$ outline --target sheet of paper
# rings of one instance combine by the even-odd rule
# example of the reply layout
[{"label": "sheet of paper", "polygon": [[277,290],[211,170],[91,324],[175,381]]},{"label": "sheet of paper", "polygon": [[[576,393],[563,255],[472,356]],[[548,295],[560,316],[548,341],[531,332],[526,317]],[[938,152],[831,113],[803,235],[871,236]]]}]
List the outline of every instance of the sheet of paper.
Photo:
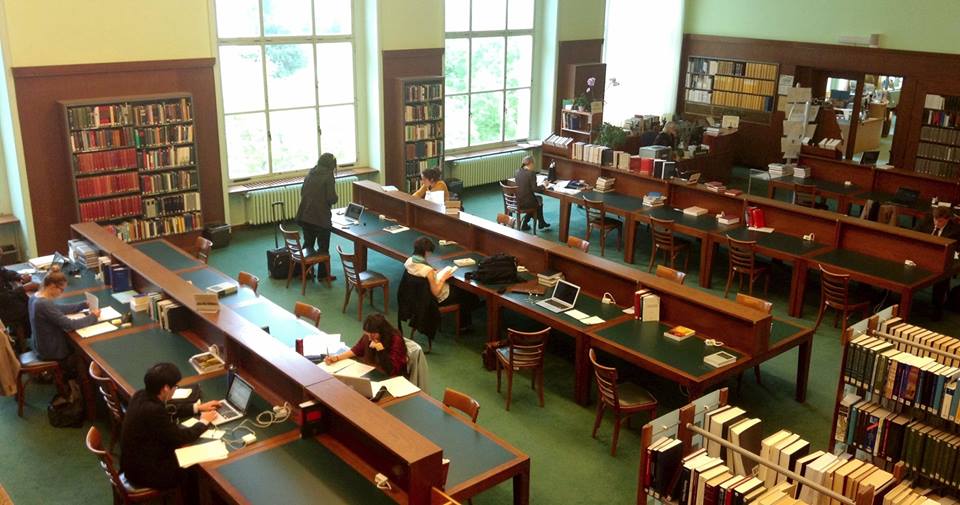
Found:
[{"label": "sheet of paper", "polygon": [[174,400],[179,400],[188,398],[193,392],[192,388],[178,388],[174,392],[171,398]]},{"label": "sheet of paper", "polygon": [[812,96],[811,88],[807,87],[792,87],[787,90],[787,100],[791,102],[801,102],[810,101]]},{"label": "sheet of paper", "polygon": [[88,292],[84,293],[86,302],[89,309],[94,310],[99,309],[99,298],[95,294]]},{"label": "sheet of paper", "polygon": [[202,434],[201,434],[200,438],[208,439],[213,440],[221,440],[226,433],[224,430],[214,429],[209,429]]},{"label": "sheet of paper", "polygon": [[628,307],[622,310],[623,313],[632,315],[633,313],[634,315],[634,307],[630,306],[632,307]]},{"label": "sheet of paper", "polygon": [[354,377],[358,378],[364,376],[376,367],[355,361],[353,364],[338,371],[335,375],[347,377]]},{"label": "sheet of paper", "polygon": [[794,75],[789,75],[782,74],[779,76],[778,89],[778,95],[787,95],[794,82]]},{"label": "sheet of paper", "polygon": [[131,290],[120,292],[111,294],[114,299],[123,304],[127,304],[132,298],[138,294],[137,291]]},{"label": "sheet of paper", "polygon": [[228,456],[228,451],[225,445],[222,441],[218,440],[181,448],[174,450],[181,468],[186,468],[198,463],[226,459]]},{"label": "sheet of paper", "polygon": [[398,398],[410,395],[419,392],[421,389],[402,376],[398,376],[372,384],[374,392],[381,388],[386,388],[387,390],[393,397]]},{"label": "sheet of paper", "polygon": [[318,364],[319,368],[330,374],[335,374],[339,371],[358,363],[355,360],[347,358],[330,364],[322,363]]},{"label": "sheet of paper", "polygon": [[121,318],[122,316],[118,311],[111,306],[106,306],[100,310],[100,315],[97,321],[109,321],[109,320]]},{"label": "sheet of paper", "polygon": [[394,225],[383,229],[386,231],[393,234],[400,233],[409,230],[409,228],[402,225]]},{"label": "sheet of paper", "polygon": [[566,315],[578,320],[582,320],[591,316],[578,310],[574,309],[571,309],[563,313]]},{"label": "sheet of paper", "polygon": [[387,191],[389,192],[394,191],[398,191],[398,189],[396,186],[390,185],[384,185],[386,186],[382,186],[383,191]]},{"label": "sheet of paper", "polygon": [[748,227],[749,231],[754,231],[766,233],[770,233],[774,232],[775,229],[771,227]]},{"label": "sheet of paper", "polygon": [[183,427],[189,428],[195,425],[200,422],[199,418],[193,418],[193,417],[185,420],[180,423]]},{"label": "sheet of paper", "polygon": [[117,327],[108,322],[102,322],[83,328],[77,330],[78,335],[84,338],[88,338],[109,332],[117,330]]},{"label": "sheet of paper", "polygon": [[599,324],[606,322],[605,320],[597,316],[592,316],[585,319],[581,320],[581,323],[588,325],[592,325]]},{"label": "sheet of paper", "polygon": [[338,351],[343,345],[340,338],[340,334],[315,334],[303,336],[303,351],[305,356],[312,356],[329,355]]},{"label": "sheet of paper", "polygon": [[425,195],[425,200],[430,202],[435,203],[442,205],[444,204],[445,200],[443,191],[427,191]]}]

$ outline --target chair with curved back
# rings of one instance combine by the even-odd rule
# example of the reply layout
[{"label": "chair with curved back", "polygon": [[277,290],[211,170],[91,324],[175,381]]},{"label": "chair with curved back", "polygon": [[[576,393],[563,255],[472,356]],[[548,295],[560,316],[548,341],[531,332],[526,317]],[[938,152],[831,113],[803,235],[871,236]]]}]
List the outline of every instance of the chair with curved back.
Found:
[{"label": "chair with curved back", "polygon": [[345,254],[342,248],[338,244],[337,249],[344,272],[346,286],[344,302],[342,312],[346,311],[352,292],[356,290],[358,297],[358,320],[362,320],[363,305],[364,297],[370,292],[370,304],[373,308],[373,289],[382,288],[383,292],[384,313],[389,313],[389,279],[382,274],[372,271],[358,271],[356,267],[356,254]]},{"label": "chair with curved back", "polygon": [[244,271],[240,271],[238,275],[237,279],[240,286],[245,286],[251,289],[254,293],[258,295],[258,288],[260,279],[255,275]]},{"label": "chair with curved back", "polygon": [[572,248],[580,250],[584,252],[589,252],[590,243],[589,241],[570,235],[567,240],[567,245]]},{"label": "chair with curved back", "polygon": [[600,365],[597,361],[595,351],[591,348],[589,352],[589,357],[592,364],[598,391],[598,401],[596,417],[591,437],[596,438],[596,434],[603,418],[605,409],[610,408],[614,415],[614,430],[611,445],[611,456],[615,456],[619,436],[621,421],[626,417],[629,427],[629,418],[634,414],[645,411],[650,411],[650,419],[656,418],[657,401],[655,397],[644,388],[629,382],[618,384],[618,374],[615,368]]},{"label": "chair with curved back", "polygon": [[[741,293],[737,293],[735,300],[738,304],[749,307],[767,314],[772,314],[772,302]],[[754,367],[755,378],[757,383],[761,384],[760,366],[759,364]]]},{"label": "chair with curved back", "polygon": [[[44,361],[39,358],[34,351],[29,351],[19,355],[20,369],[16,377],[16,397],[18,408],[18,416],[23,418],[23,411],[25,400],[25,389],[30,381],[41,376],[46,373],[52,373],[58,390],[62,394],[66,394],[68,390],[63,379],[61,367],[57,361]],[[24,376],[28,376],[28,380],[24,381]]]},{"label": "chair with curved back", "polygon": [[443,404],[448,407],[456,409],[464,413],[474,423],[476,424],[480,408],[480,404],[473,398],[461,392],[447,387],[444,392],[443,400]]},{"label": "chair with curved back", "polygon": [[770,277],[770,272],[766,266],[758,264],[755,253],[756,241],[743,241],[734,239],[727,235],[729,259],[728,277],[724,292],[726,298],[735,275],[738,280],[738,293],[742,288],[744,276],[748,278],[748,292],[752,297],[754,283],[760,276],[764,276],[764,294],[767,294]]},{"label": "chair with curved back", "polygon": [[619,219],[607,216],[604,203],[600,201],[583,198],[582,201],[586,216],[586,233],[585,240],[589,240],[591,236],[593,228],[596,227],[600,229],[600,242],[601,256],[605,256],[605,244],[607,231],[616,229],[617,233],[617,242],[618,250],[622,250],[623,222]]},{"label": "chair with curved back", "polygon": [[194,242],[193,253],[194,256],[205,264],[208,263],[209,256],[213,246],[213,242],[205,237],[197,236]]},{"label": "chair with curved back", "polygon": [[678,270],[667,267],[663,265],[657,265],[655,272],[655,276],[670,280],[677,283],[682,285],[685,281],[686,273],[682,272]]},{"label": "chair with curved back", "polygon": [[152,488],[137,488],[128,482],[124,474],[119,473],[115,466],[110,453],[103,449],[101,435],[97,427],[91,426],[85,438],[88,450],[97,456],[101,468],[107,476],[113,491],[114,503],[130,504],[150,502],[162,498],[173,497],[175,503],[182,503],[178,487],[168,490],[160,490]]},{"label": "chair with curved back", "polygon": [[331,263],[329,254],[313,254],[302,246],[300,239],[300,232],[297,230],[285,230],[281,224],[280,229],[283,236],[285,247],[290,255],[290,260],[286,286],[288,289],[292,279],[296,265],[300,265],[301,278],[302,286],[301,295],[305,295],[306,282],[308,270],[312,270],[315,265],[321,264],[325,264],[328,277],[323,279],[327,286],[330,287],[330,281],[329,276]]},{"label": "chair with curved back", "polygon": [[[504,213],[514,219],[515,228],[520,229],[523,218],[528,216],[535,217],[537,213],[537,207],[529,208],[519,208],[517,191],[519,187],[500,181],[504,207]],[[537,233],[537,227],[535,222],[531,228],[535,236]]]},{"label": "chair with curved back", "polygon": [[663,220],[651,217],[650,220],[650,226],[652,237],[652,249],[650,262],[648,268],[648,272],[652,270],[655,263],[657,255],[660,251],[664,252],[665,260],[668,260],[670,268],[675,268],[675,262],[678,255],[682,252],[685,254],[684,271],[689,271],[689,242],[674,236],[674,221],[670,220]]},{"label": "chair with curved back", "polygon": [[312,305],[303,302],[297,301],[294,308],[294,315],[298,318],[303,318],[313,322],[315,327],[319,328],[322,315],[322,310]]},{"label": "chair with curved back", "polygon": [[815,208],[818,203],[818,193],[815,185],[795,184],[794,187],[793,203],[799,206],[811,208]]},{"label": "chair with curved back", "polygon": [[814,328],[814,333],[818,329],[827,308],[832,308],[836,311],[835,316],[834,327],[837,323],[837,315],[842,314],[841,336],[846,331],[848,314],[852,312],[859,311],[863,313],[864,317],[868,316],[871,303],[867,300],[851,300],[849,283],[851,279],[849,275],[830,272],[821,265],[819,266],[821,277],[821,297],[819,313]]},{"label": "chair with curved back", "polygon": [[116,442],[119,440],[125,414],[125,407],[122,402],[116,383],[105,373],[96,361],[91,361],[88,372],[91,377],[97,386],[100,394],[110,414],[111,428],[111,437],[108,451],[112,453]]},{"label": "chair with curved back", "polygon": [[507,375],[507,386],[506,409],[509,412],[512,396],[513,374],[525,369],[531,370],[531,387],[538,390],[540,408],[544,406],[543,389],[543,369],[545,348],[550,329],[548,327],[536,332],[522,332],[508,327],[507,334],[508,345],[496,349],[497,367],[497,392],[501,391],[501,370],[505,370]]}]

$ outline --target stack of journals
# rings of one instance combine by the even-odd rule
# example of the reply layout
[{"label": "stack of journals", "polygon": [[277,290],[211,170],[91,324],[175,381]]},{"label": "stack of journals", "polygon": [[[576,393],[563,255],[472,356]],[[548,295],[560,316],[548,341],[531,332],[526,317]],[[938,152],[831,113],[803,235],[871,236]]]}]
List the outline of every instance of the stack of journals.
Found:
[{"label": "stack of journals", "polygon": [[723,193],[727,188],[722,182],[718,181],[711,181],[704,184],[706,189],[716,193]]},{"label": "stack of journals", "polygon": [[798,166],[794,169],[794,177],[802,178],[806,178],[810,177],[811,173],[810,169],[808,167]]},{"label": "stack of journals", "polygon": [[697,206],[692,206],[684,209],[683,212],[685,215],[694,216],[700,216],[704,215],[708,213],[708,209]]},{"label": "stack of journals", "polygon": [[648,192],[643,198],[643,206],[648,207],[658,207],[664,205],[666,198],[664,195],[659,192]]},{"label": "stack of journals", "polygon": [[622,151],[614,151],[613,160],[613,166],[618,169],[626,171],[630,170],[631,157],[630,153]]},{"label": "stack of journals", "polygon": [[83,264],[87,268],[96,268],[98,265],[98,254],[91,244],[83,240],[68,240],[69,255],[73,261]]},{"label": "stack of journals", "polygon": [[729,196],[737,197],[743,194],[742,190],[733,188],[727,188],[723,190],[723,194]]},{"label": "stack of journals", "polygon": [[595,186],[594,191],[603,193],[610,192],[614,191],[615,178],[605,178],[601,176],[597,178]]},{"label": "stack of journals", "polygon": [[152,299],[152,293],[145,293],[136,295],[130,298],[130,307],[133,312],[143,312],[149,310]]},{"label": "stack of journals", "polygon": [[444,207],[444,213],[447,215],[458,216],[462,208],[460,200],[446,200]]},{"label": "stack of journals", "polygon": [[837,149],[842,142],[842,139],[830,138],[823,138],[818,144],[818,146],[824,149],[833,149],[833,150]]},{"label": "stack of journals", "polygon": [[563,279],[563,273],[556,271],[545,271],[537,274],[538,282],[541,285],[548,287],[552,287],[556,285],[559,280]]},{"label": "stack of journals", "polygon": [[664,332],[664,337],[676,341],[682,341],[695,334],[695,330],[682,326],[676,326],[671,329]]},{"label": "stack of journals", "polygon": [[788,177],[793,175],[793,166],[788,164],[787,165],[779,163],[770,163],[768,166],[768,171],[771,178],[784,177]]},{"label": "stack of journals", "polygon": [[660,297],[649,289],[644,288],[635,292],[634,303],[634,317],[643,321],[659,321],[660,311]]}]

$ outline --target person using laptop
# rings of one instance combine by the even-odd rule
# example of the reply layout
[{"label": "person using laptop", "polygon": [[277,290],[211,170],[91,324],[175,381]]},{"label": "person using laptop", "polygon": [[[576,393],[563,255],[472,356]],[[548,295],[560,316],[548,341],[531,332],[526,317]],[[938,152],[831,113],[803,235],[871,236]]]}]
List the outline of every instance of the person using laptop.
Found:
[{"label": "person using laptop", "polygon": [[449,200],[449,191],[446,183],[442,180],[440,171],[436,168],[428,168],[421,171],[421,182],[420,187],[411,195],[417,198],[425,199],[428,192],[443,191],[443,201]]},{"label": "person using laptop", "polygon": [[[338,162],[332,153],[325,153],[320,156],[316,166],[312,168],[305,178],[301,190],[301,201],[297,211],[296,220],[303,230],[303,246],[318,254],[329,254],[329,245],[332,226],[331,217],[331,209],[338,199],[335,188],[336,184],[334,174]],[[326,269],[325,262],[318,264],[317,279],[336,280]]]},{"label": "person using laptop", "polygon": [[360,339],[352,348],[339,354],[327,356],[324,361],[327,365],[349,358],[357,358],[369,365],[374,366],[388,376],[407,376],[407,356],[406,345],[399,331],[390,324],[382,314],[376,313],[367,316],[363,324],[363,333]]},{"label": "person using laptop", "polygon": [[461,308],[461,330],[469,329],[472,325],[471,311],[479,305],[479,299],[473,294],[449,284],[447,280],[454,275],[449,269],[443,274],[438,275],[437,270],[428,263],[428,258],[435,250],[435,244],[429,237],[421,236],[414,241],[414,254],[403,263],[407,273],[413,276],[427,279],[431,292],[440,306],[459,304]]},{"label": "person using laptop", "polygon": [[[919,232],[956,240],[960,240],[960,225],[953,220],[951,208],[943,206],[936,206],[928,219],[923,220],[915,230]],[[946,277],[932,285],[932,300],[933,310],[932,319],[941,320],[943,308],[950,286],[950,277]]]},{"label": "person using laptop", "polygon": [[28,301],[28,311],[29,321],[32,332],[32,347],[39,360],[59,362],[64,378],[75,379],[81,366],[78,355],[73,351],[67,332],[90,326],[96,323],[100,314],[100,310],[91,308],[89,315],[73,319],[66,316],[88,308],[87,303],[61,304],[55,302],[67,288],[67,277],[57,269],[51,271],[44,277],[41,287]]},{"label": "person using laptop", "polygon": [[[167,403],[172,397],[182,376],[177,366],[171,363],[158,363],[146,371],[144,378],[144,389],[136,392],[130,400],[122,426],[120,468],[127,480],[135,487],[149,487],[159,489],[168,489],[180,486],[187,501],[196,502],[198,494],[194,483],[188,479],[188,473],[180,468],[174,451],[179,447],[197,440],[208,428],[216,416],[220,401],[176,405]],[[200,422],[188,428],[179,423],[179,419],[188,417],[200,413]]]},{"label": "person using laptop", "polygon": [[[529,156],[525,156],[522,161],[522,165],[517,171],[515,175],[515,179],[517,186],[517,207],[523,209],[537,208],[536,216],[538,229],[545,229],[551,226],[544,218],[542,197],[535,194],[538,187],[536,174],[536,170],[533,157]],[[531,229],[529,223],[531,217],[529,214],[524,216],[521,228],[524,231]]]}]

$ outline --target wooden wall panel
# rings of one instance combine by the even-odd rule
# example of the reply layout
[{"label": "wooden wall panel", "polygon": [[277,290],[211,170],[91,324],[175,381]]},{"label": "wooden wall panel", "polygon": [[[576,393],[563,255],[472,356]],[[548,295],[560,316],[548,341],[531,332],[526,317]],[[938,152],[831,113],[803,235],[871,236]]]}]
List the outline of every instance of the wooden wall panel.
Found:
[{"label": "wooden wall panel", "polygon": [[[573,77],[567,70],[567,65],[583,63],[598,63],[603,61],[603,39],[588,39],[584,40],[560,41],[558,51],[556,93],[553,113],[554,123],[554,132],[560,132],[560,117],[559,112],[563,98],[572,98],[568,94],[572,94],[577,84],[573,81]],[[601,87],[605,84],[601,79]]]},{"label": "wooden wall panel", "polygon": [[205,222],[224,221],[222,182],[213,58],[196,59],[12,68],[14,79],[29,190],[32,207],[38,254],[48,254],[58,249],[65,253],[65,241],[71,236],[69,227],[76,217],[64,128],[58,100],[66,100],[182,92],[191,93],[193,97],[197,150],[203,213]]}]

